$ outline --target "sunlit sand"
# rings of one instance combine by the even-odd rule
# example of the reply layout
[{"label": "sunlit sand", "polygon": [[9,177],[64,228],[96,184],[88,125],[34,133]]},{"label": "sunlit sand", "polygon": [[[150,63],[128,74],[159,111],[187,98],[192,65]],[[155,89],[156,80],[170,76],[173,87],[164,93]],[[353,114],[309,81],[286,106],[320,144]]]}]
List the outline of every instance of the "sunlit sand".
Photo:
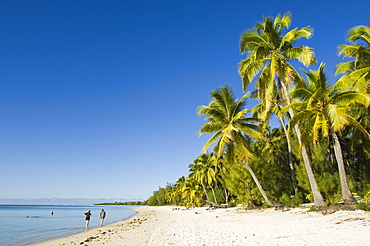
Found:
[{"label": "sunlit sand", "polygon": [[254,210],[244,210],[236,208],[209,210],[202,208],[173,210],[174,207],[140,207],[135,210],[139,213],[131,219],[100,228],[93,229],[83,233],[56,240],[37,244],[41,246],[82,245],[141,245],[163,246],[168,245],[278,245],[368,245],[369,241],[368,236],[370,228],[370,213],[362,211],[339,211],[325,215],[313,212],[307,212],[308,208],[294,208],[289,211],[283,212],[272,209]]}]

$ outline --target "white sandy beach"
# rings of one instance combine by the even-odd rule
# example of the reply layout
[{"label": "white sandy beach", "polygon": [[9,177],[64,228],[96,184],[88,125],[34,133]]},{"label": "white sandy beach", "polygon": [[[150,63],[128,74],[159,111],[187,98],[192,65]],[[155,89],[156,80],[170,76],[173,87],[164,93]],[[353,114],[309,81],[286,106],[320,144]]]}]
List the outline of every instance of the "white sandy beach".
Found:
[{"label": "white sandy beach", "polygon": [[294,208],[287,212],[277,211],[273,209],[255,210],[241,210],[236,208],[209,210],[202,208],[173,210],[173,207],[140,207],[135,210],[139,213],[131,219],[100,228],[93,229],[83,233],[39,244],[38,246],[84,245],[95,246],[101,245],[122,246],[126,245],[139,246],[146,245],[155,246],[176,245],[180,246],[191,245],[219,245],[332,245],[370,245],[370,213],[362,211],[338,211],[328,215],[312,212],[307,213],[308,208]]}]

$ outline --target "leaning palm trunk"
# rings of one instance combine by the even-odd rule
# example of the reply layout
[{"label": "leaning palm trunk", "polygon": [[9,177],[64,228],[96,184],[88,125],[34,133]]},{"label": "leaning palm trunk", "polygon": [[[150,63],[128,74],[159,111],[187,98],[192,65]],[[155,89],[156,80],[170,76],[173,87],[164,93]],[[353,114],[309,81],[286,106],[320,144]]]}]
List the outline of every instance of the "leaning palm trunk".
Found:
[{"label": "leaning palm trunk", "polygon": [[201,184],[202,187],[207,200],[209,200],[209,198],[205,187],[202,181]]},{"label": "leaning palm trunk", "polygon": [[293,159],[289,135],[286,128],[284,121],[281,117],[278,117],[278,118],[283,129],[287,140],[288,154],[289,160],[289,164],[291,175],[291,176],[294,192],[295,195],[298,191],[298,183],[296,178],[295,171],[293,163]]},{"label": "leaning palm trunk", "polygon": [[262,186],[259,181],[254,172],[247,161],[244,161],[244,164],[251,175],[259,190],[265,200],[268,204],[268,205],[276,207],[282,207],[285,205],[268,197]]},{"label": "leaning palm trunk", "polygon": [[[299,142],[301,146],[301,152],[302,156],[305,166],[309,181],[316,209],[319,209],[325,205],[324,200],[322,196],[320,191],[318,190],[318,186],[315,178],[313,172],[307,152],[305,145],[302,143],[301,138],[301,133],[298,126],[299,125],[295,125],[295,129],[297,136]],[[288,95],[287,90],[285,84],[280,82],[284,99],[287,105],[290,105],[290,98],[286,95]],[[291,118],[295,115],[292,108],[289,108],[288,112]]]},{"label": "leaning palm trunk", "polygon": [[333,129],[334,128],[330,127],[330,131],[333,139],[334,145],[334,151],[336,159],[338,166],[339,173],[341,185],[342,195],[342,199],[344,203],[344,205],[348,207],[349,208],[353,208],[355,204],[355,201],[350,191],[347,180],[346,175],[343,159],[342,151],[340,143],[337,135]]},{"label": "leaning palm trunk", "polygon": [[228,191],[225,189],[224,188],[225,194],[225,203],[228,204],[228,200],[229,196]]},{"label": "leaning palm trunk", "polygon": [[[295,128],[298,140],[301,145],[301,150],[302,156],[305,166],[309,181],[316,209],[319,209],[325,205],[324,200],[322,196],[320,191],[318,190],[318,186],[315,178],[313,172],[310,162],[305,145],[302,143],[301,138],[301,134],[299,129],[297,125],[296,124]],[[291,117],[295,115],[292,113]]]},{"label": "leaning palm trunk", "polygon": [[215,193],[213,188],[211,185],[212,194],[213,194],[214,201],[217,205],[217,201]]}]

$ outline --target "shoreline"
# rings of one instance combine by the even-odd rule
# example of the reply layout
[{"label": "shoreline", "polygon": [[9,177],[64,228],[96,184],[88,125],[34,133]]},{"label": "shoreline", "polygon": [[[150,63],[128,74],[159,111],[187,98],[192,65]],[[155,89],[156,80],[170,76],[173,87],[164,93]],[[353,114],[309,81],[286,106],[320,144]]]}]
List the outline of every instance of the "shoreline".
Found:
[{"label": "shoreline", "polygon": [[[78,235],[88,232],[84,229],[86,228],[81,227],[79,230],[79,232],[70,232],[63,235],[56,236],[44,239],[36,240],[29,242],[25,242],[20,245],[22,246],[29,246],[42,244],[58,240],[63,239],[74,235]],[[135,207],[131,209],[136,213],[120,220],[114,221],[107,224],[105,224],[101,227],[93,227],[88,230],[89,231],[95,230],[96,229],[100,229],[106,227],[111,226],[115,224],[120,223],[124,221],[126,221],[132,218],[138,214],[138,213],[139,212],[135,211]]]},{"label": "shoreline", "polygon": [[368,234],[370,227],[370,213],[361,210],[351,211],[338,211],[328,215],[312,212],[307,212],[309,208],[294,208],[285,212],[272,209],[250,210],[243,210],[236,208],[209,210],[202,208],[173,210],[173,205],[163,207],[140,207],[133,209],[138,213],[127,220],[66,237],[33,245],[42,246],[83,245],[95,246],[102,245],[138,246],[175,245],[264,245],[363,245],[368,244]]},{"label": "shoreline", "polygon": [[[25,245],[39,246],[56,245],[82,245],[88,243],[94,242],[94,243],[98,242],[99,243],[94,245],[100,245],[101,238],[109,238],[109,242],[112,235],[117,232],[117,228],[127,227],[131,229],[137,227],[141,224],[148,219],[152,219],[152,215],[154,215],[151,210],[147,211],[148,207],[145,208],[141,207],[136,207],[131,210],[137,213],[123,220],[101,227],[93,228],[87,231],[75,234],[72,234],[60,237],[57,237],[30,243]],[[104,243],[109,243],[108,241]]]}]

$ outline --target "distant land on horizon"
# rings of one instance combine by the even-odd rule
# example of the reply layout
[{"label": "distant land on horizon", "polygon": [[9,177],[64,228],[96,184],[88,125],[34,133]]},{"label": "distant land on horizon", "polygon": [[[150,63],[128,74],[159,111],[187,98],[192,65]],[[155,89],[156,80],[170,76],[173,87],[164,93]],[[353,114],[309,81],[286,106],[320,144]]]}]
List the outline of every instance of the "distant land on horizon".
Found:
[{"label": "distant land on horizon", "polygon": [[108,198],[110,199],[104,198],[39,198],[35,199],[35,198],[30,199],[24,198],[0,198],[0,205],[56,205],[91,205],[99,203],[103,203],[126,202],[130,202],[143,201],[146,199],[138,198],[131,199],[121,198]]}]

